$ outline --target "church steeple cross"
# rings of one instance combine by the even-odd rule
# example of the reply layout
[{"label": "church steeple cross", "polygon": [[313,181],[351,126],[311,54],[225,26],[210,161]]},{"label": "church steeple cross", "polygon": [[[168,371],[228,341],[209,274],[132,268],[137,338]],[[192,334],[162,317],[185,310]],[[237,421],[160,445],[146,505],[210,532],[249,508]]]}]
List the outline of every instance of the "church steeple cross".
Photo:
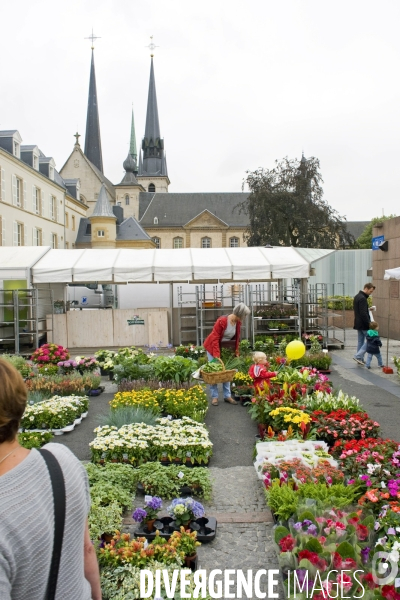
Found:
[{"label": "church steeple cross", "polygon": [[147,46],[146,47],[150,49],[151,53],[151,57],[155,56],[154,55],[154,49],[160,46],[155,45],[153,41],[153,36],[154,35],[150,36],[150,40],[151,40],[150,44]]},{"label": "church steeple cross", "polygon": [[76,143],[74,144],[78,146],[80,145],[79,142],[79,137],[81,137],[79,133],[77,131],[75,135],[74,133],[74,137],[76,138]]},{"label": "church steeple cross", "polygon": [[85,39],[91,39],[92,43],[91,49],[94,50],[94,40],[101,39],[101,37],[98,37],[94,35],[93,29],[92,27],[92,31],[91,36],[86,37]]}]

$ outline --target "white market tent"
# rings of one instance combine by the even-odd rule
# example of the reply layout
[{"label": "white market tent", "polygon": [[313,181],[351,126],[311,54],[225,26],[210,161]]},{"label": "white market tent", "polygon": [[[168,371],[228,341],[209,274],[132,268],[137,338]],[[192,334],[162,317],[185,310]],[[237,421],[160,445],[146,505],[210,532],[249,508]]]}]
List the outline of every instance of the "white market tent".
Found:
[{"label": "white market tent", "polygon": [[269,279],[292,278],[306,278],[310,276],[310,263],[335,251],[333,250],[313,250],[305,249],[307,257],[298,249],[290,247],[249,247],[251,248],[169,249],[96,249],[74,250],[49,250],[32,268],[32,283],[66,282],[64,283],[98,281],[116,283],[156,282],[160,283],[173,282],[237,281],[265,281]]},{"label": "white market tent", "polygon": [[120,283],[144,283],[237,281],[244,282],[289,278],[307,278],[310,274],[310,264],[335,251],[331,249],[297,249],[290,247],[211,248],[163,249],[51,249],[47,247],[0,247],[0,279],[27,279],[32,285],[47,283],[99,282]]}]

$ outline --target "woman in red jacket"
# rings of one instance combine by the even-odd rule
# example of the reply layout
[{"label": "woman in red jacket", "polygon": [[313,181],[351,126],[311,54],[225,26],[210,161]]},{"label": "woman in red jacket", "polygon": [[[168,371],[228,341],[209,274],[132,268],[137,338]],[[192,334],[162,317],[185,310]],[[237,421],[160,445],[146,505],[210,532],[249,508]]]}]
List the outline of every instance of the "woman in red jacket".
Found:
[{"label": "woman in red jacket", "polygon": [[[231,348],[237,357],[239,354],[239,347],[241,323],[249,314],[250,310],[243,302],[234,307],[233,312],[227,316],[222,316],[218,318],[211,333],[205,340],[203,345],[207,352],[208,361],[211,361],[216,358],[220,358],[221,348],[226,347]],[[233,404],[238,404],[231,396],[230,381],[223,384],[223,391],[224,401]],[[212,401],[212,405],[218,406],[218,385],[210,385],[210,390]]]}]

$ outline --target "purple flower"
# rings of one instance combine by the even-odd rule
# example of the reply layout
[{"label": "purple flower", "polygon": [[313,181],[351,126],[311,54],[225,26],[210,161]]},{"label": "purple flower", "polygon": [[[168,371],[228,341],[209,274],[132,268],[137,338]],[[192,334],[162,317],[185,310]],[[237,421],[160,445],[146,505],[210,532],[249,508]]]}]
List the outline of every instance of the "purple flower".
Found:
[{"label": "purple flower", "polygon": [[153,510],[158,510],[162,508],[162,502],[161,498],[157,497],[152,497],[145,505]]},{"label": "purple flower", "polygon": [[391,527],[387,530],[387,533],[390,535],[396,535],[396,531],[395,528]]},{"label": "purple flower", "polygon": [[202,504],[194,500],[192,500],[192,505],[191,503],[190,509],[192,512],[195,518],[199,518],[203,517],[205,513],[204,508]]},{"label": "purple flower", "polygon": [[313,524],[313,522],[311,520],[307,519],[306,518],[303,522],[303,526],[307,527]]},{"label": "purple flower", "polygon": [[350,485],[354,483],[356,481],[353,479],[349,479],[348,481],[348,485]]},{"label": "purple flower", "polygon": [[293,525],[293,527],[297,532],[302,531],[302,522],[298,522]]},{"label": "purple flower", "polygon": [[147,516],[147,512],[144,510],[140,508],[138,508],[133,512],[132,517],[135,521],[139,523],[143,521],[146,517]]},{"label": "purple flower", "polygon": [[313,524],[309,526],[307,530],[307,533],[313,536],[316,536],[318,532],[317,529],[317,527]]},{"label": "purple flower", "polygon": [[[301,587],[303,586],[306,575],[308,573],[307,569],[296,569],[295,574],[296,572],[297,579]],[[308,580],[308,590],[311,590],[313,586],[313,582],[312,580]]]},{"label": "purple flower", "polygon": [[371,548],[367,547],[361,550],[361,559],[363,564],[366,564],[368,561],[370,550],[370,549]]}]

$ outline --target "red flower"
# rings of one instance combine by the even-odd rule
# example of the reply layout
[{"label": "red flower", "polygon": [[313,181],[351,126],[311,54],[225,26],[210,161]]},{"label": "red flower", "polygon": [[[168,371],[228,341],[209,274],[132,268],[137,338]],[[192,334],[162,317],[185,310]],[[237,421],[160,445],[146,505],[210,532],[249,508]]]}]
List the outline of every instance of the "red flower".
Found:
[{"label": "red flower", "polygon": [[303,550],[298,553],[299,562],[303,559],[307,559],[312,565],[316,566],[319,570],[324,571],[327,569],[327,564],[325,560],[319,557],[317,553],[308,551],[309,550]]},{"label": "red flower", "polygon": [[361,578],[363,582],[365,582],[369,589],[374,589],[378,587],[374,582],[372,573],[368,573],[367,575],[360,575]]},{"label": "red flower", "polygon": [[386,585],[382,587],[381,592],[382,596],[387,600],[400,600],[400,594],[396,592],[395,587],[390,585]]},{"label": "red flower", "polygon": [[348,570],[357,568],[357,564],[356,561],[350,558],[343,559],[339,553],[335,552],[334,551],[333,558],[333,563],[334,569],[341,570]]},{"label": "red flower", "polygon": [[356,534],[359,540],[362,541],[366,540],[368,538],[369,532],[367,526],[360,524],[359,523],[356,527]]},{"label": "red flower", "polygon": [[279,546],[280,546],[282,552],[285,552],[292,551],[296,544],[296,542],[294,538],[290,535],[288,535],[280,540],[279,542]]}]

